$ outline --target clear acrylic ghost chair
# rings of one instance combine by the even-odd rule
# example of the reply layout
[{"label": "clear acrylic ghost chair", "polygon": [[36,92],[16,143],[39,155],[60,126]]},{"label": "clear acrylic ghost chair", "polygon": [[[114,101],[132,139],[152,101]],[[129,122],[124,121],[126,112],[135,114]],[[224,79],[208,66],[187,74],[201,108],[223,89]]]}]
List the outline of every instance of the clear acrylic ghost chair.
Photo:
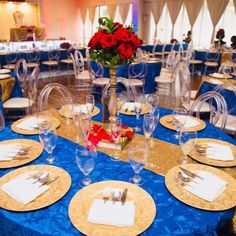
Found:
[{"label": "clear acrylic ghost chair", "polygon": [[34,69],[35,67],[39,67],[40,61],[40,51],[38,50],[34,50],[33,52],[27,53],[27,68],[30,69]]},{"label": "clear acrylic ghost chair", "polygon": [[[234,85],[230,83],[224,83],[224,84],[216,86],[214,89],[214,91],[218,92],[224,96],[224,93],[231,93],[232,97],[232,101],[235,101],[230,103],[227,103],[228,107],[228,109],[226,121],[225,128],[224,130],[228,133],[236,137],[236,115],[234,115],[236,110],[236,85]],[[223,115],[221,115],[218,122],[215,125],[215,126],[220,128],[221,122],[223,118]]]},{"label": "clear acrylic ghost chair", "polygon": [[86,95],[91,94],[93,86],[93,81],[95,77],[94,73],[91,68],[90,60],[88,58],[87,62],[88,66],[88,70],[85,70],[85,65],[83,56],[79,50],[76,50],[73,56],[71,53],[71,57],[73,61],[73,65],[75,78],[75,87],[78,93],[78,95],[83,95],[81,96],[86,97]]},{"label": "clear acrylic ghost chair", "polygon": [[55,68],[59,69],[59,63],[60,55],[60,51],[58,50],[51,50],[49,51],[48,52],[48,59],[47,61],[43,61],[42,63],[43,65],[48,67],[49,71],[53,68],[57,67]]},{"label": "clear acrylic ghost chair", "polygon": [[8,118],[10,119],[14,119],[19,118],[27,114],[31,114],[36,105],[38,79],[39,75],[39,67],[35,67],[32,73],[28,75],[27,71],[26,60],[24,59],[19,59],[17,62],[15,70],[16,75],[21,85],[23,96],[24,97],[16,97],[10,98],[3,103],[4,110],[5,110]]},{"label": "clear acrylic ghost chair", "polygon": [[5,127],[5,120],[3,115],[1,111],[0,112],[0,131],[2,131]]},{"label": "clear acrylic ghost chair", "polygon": [[50,109],[49,100],[49,96],[53,90],[58,92],[62,97],[71,97],[71,93],[70,92],[67,88],[60,84],[56,83],[51,83],[47,85],[41,90],[41,91],[39,95],[38,102],[38,109],[39,113],[41,111],[49,110]]},{"label": "clear acrylic ghost chair", "polygon": [[[223,96],[219,93],[214,91],[209,91],[211,92],[207,92],[201,95],[195,100],[190,109],[189,114],[192,115],[196,114],[196,117],[200,118],[201,110],[202,105],[206,102],[210,103],[209,104],[210,113],[209,122],[215,125],[219,122],[218,124],[220,129],[224,129],[226,124],[227,114],[227,105],[225,100]],[[220,117],[222,117],[221,122],[220,121]],[[196,113],[195,111],[196,109]]]},{"label": "clear acrylic ghost chair", "polygon": [[206,55],[206,60],[204,64],[205,65],[204,74],[205,76],[207,73],[209,67],[212,71],[213,68],[213,72],[216,72],[219,65],[219,63],[220,53],[212,52],[207,52]]},{"label": "clear acrylic ghost chair", "polygon": [[133,63],[129,65],[128,70],[128,84],[134,87],[136,87],[137,90],[142,90],[140,91],[144,92],[145,81],[146,75],[147,77],[148,68],[147,63],[143,61],[141,61],[137,63]]},{"label": "clear acrylic ghost chair", "polygon": [[[125,100],[130,101],[134,101],[135,95],[136,97],[137,92],[136,88],[131,84],[128,83],[126,78],[118,77],[117,80],[117,85],[121,85],[126,89],[121,92],[124,96],[126,96],[127,99]],[[108,94],[110,88],[110,84],[108,84],[104,87],[102,97],[103,97]]]}]

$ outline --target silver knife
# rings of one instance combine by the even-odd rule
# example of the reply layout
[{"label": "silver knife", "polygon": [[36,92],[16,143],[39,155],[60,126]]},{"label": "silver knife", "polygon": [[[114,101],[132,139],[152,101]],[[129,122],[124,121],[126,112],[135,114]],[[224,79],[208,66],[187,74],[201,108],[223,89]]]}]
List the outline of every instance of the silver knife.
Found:
[{"label": "silver knife", "polygon": [[203,177],[200,176],[182,167],[179,167],[180,169],[181,170],[186,174],[190,176],[191,177],[197,177],[203,180],[204,180]]},{"label": "silver knife", "polygon": [[43,183],[38,187],[41,187],[45,185],[48,185],[56,181],[59,177],[60,176],[58,176],[54,177],[54,178]]},{"label": "silver knife", "polygon": [[121,201],[122,205],[124,205],[126,201],[127,193],[128,189],[126,188],[123,192],[121,197]]}]

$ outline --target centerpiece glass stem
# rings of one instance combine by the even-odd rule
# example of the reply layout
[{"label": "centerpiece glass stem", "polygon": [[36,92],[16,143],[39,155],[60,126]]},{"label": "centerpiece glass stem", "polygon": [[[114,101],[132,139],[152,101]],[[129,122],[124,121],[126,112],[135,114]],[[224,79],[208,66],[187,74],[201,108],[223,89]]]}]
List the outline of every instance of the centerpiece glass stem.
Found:
[{"label": "centerpiece glass stem", "polygon": [[114,67],[110,67],[110,88],[111,94],[108,106],[108,108],[110,115],[110,119],[115,118],[117,113],[117,103],[116,90],[117,82],[116,77],[116,73],[117,67],[113,66]]}]

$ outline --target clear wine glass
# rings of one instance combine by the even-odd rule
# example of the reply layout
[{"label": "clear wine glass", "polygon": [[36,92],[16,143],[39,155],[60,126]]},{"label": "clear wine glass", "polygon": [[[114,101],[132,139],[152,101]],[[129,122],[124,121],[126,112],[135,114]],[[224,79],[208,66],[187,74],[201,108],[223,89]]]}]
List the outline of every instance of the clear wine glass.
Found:
[{"label": "clear wine glass", "polygon": [[176,127],[176,133],[172,135],[173,138],[178,139],[179,139],[181,129],[182,129],[186,121],[187,117],[187,110],[183,108],[176,108],[173,110],[173,114],[172,121],[171,120],[172,124]]},{"label": "clear wine glass", "polygon": [[159,96],[156,94],[149,94],[147,97],[147,103],[151,105],[152,110],[158,107],[159,103]]},{"label": "clear wine glass", "polygon": [[68,123],[69,122],[69,118],[71,118],[73,113],[73,98],[71,97],[62,97],[60,101],[61,103],[61,109],[62,109],[64,114],[66,118],[66,122]]},{"label": "clear wine glass", "polygon": [[154,126],[150,141],[149,143],[150,147],[154,147],[155,143],[152,137],[155,130],[158,124],[160,116],[160,110],[159,108],[155,106],[154,108],[153,106],[152,113],[154,116]]},{"label": "clear wine glass", "polygon": [[117,96],[117,116],[119,116],[119,114],[122,108],[127,101],[127,99],[124,94],[122,94],[118,93]]},{"label": "clear wine glass", "polygon": [[50,112],[46,111],[41,111],[43,112],[38,112],[36,115],[37,123],[37,127],[41,133],[42,132],[44,132],[42,131],[49,132],[52,128],[53,130],[53,116]]},{"label": "clear wine glass", "polygon": [[40,141],[43,145],[44,149],[48,154],[46,160],[49,164],[53,164],[56,160],[56,157],[52,155],[54,149],[55,149],[57,142],[57,133],[56,129],[50,130],[40,129],[39,132],[39,137]]},{"label": "clear wine glass", "polygon": [[89,116],[85,116],[81,113],[79,117],[79,125],[81,133],[84,139],[85,143],[88,143],[88,138],[90,134],[91,128],[91,117]]},{"label": "clear wine glass", "polygon": [[87,95],[86,98],[86,105],[90,116],[92,116],[95,106],[95,102],[94,95]]},{"label": "clear wine glass", "polygon": [[197,137],[197,132],[193,132],[181,131],[180,133],[179,140],[179,144],[183,153],[184,157],[180,160],[181,164],[184,164],[188,163],[187,157],[190,152],[194,149],[196,143]]},{"label": "clear wine glass", "polygon": [[129,179],[130,182],[138,185],[142,185],[144,181],[142,177],[141,178],[140,173],[144,167],[147,162],[147,152],[146,145],[144,142],[140,142],[136,141],[131,143],[128,150],[128,156],[129,162],[131,166],[135,173],[135,175]]},{"label": "clear wine glass", "polygon": [[82,141],[80,139],[79,131],[80,127],[80,123],[81,109],[80,110],[81,105],[77,103],[73,103],[73,117],[72,115],[74,123],[74,124],[76,128],[76,142],[80,143],[78,142]]},{"label": "clear wine glass", "polygon": [[142,130],[138,127],[138,123],[140,115],[141,115],[144,102],[144,95],[142,94],[137,94],[135,98],[134,106],[134,110],[136,115],[136,127],[133,129],[137,132],[139,132]]},{"label": "clear wine glass", "polygon": [[122,119],[118,117],[113,119],[112,118],[110,125],[111,132],[111,136],[114,141],[116,146],[116,150],[115,155],[112,159],[114,161],[119,161],[120,157],[119,158],[118,146],[121,135],[122,129]]},{"label": "clear wine glass", "polygon": [[80,181],[80,185],[83,187],[88,185],[93,182],[92,181],[88,176],[94,168],[95,166],[95,159],[97,156],[96,148],[88,149],[86,147],[78,145],[76,148],[76,162],[78,167],[85,177]]},{"label": "clear wine glass", "polygon": [[153,114],[151,112],[150,114],[146,114],[144,115],[143,126],[143,130],[146,140],[146,144],[148,148],[149,140],[149,139],[151,136],[155,126],[155,118]]}]

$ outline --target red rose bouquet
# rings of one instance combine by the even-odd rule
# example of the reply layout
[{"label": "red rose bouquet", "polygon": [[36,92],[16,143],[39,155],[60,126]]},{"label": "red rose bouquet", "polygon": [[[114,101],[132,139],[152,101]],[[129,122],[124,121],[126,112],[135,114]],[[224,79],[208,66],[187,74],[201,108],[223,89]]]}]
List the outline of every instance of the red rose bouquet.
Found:
[{"label": "red rose bouquet", "polygon": [[109,66],[115,66],[123,64],[129,64],[133,61],[133,57],[137,49],[141,44],[142,42],[134,32],[134,30],[132,26],[125,27],[121,24],[117,22],[113,22],[111,18],[103,17],[98,19],[100,25],[98,31],[93,35],[88,44],[88,46],[90,49],[90,53],[91,59],[98,61],[104,65]]},{"label": "red rose bouquet", "polygon": [[66,42],[60,44],[60,48],[65,49],[69,49],[72,45],[70,43]]}]

